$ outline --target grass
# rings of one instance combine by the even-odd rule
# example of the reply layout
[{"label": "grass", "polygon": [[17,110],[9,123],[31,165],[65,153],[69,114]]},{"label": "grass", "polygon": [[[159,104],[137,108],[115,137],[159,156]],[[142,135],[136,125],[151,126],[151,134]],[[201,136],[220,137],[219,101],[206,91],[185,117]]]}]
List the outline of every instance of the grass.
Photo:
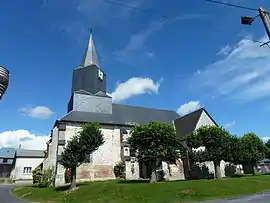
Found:
[{"label": "grass", "polygon": [[78,185],[78,189],[71,192],[68,191],[68,186],[56,188],[43,188],[23,187],[14,189],[13,192],[17,197],[37,202],[48,203],[127,203],[175,203],[199,201],[205,200],[225,198],[241,195],[251,194],[268,190],[270,190],[270,176],[255,176],[253,177],[232,178],[217,180],[203,180],[185,181],[163,182],[155,184],[146,183],[142,181],[113,181],[99,182],[83,183]]},{"label": "grass", "polygon": [[8,178],[0,178],[0,184],[10,184],[14,183],[14,181]]}]

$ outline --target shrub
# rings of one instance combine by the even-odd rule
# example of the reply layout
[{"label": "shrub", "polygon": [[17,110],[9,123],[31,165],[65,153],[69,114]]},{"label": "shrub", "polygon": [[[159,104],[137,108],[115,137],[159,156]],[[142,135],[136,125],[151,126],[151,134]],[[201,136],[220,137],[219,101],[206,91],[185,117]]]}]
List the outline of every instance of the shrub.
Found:
[{"label": "shrub", "polygon": [[42,188],[49,187],[51,186],[53,179],[53,174],[54,170],[52,168],[48,168],[48,169],[42,171],[41,166],[38,166],[33,172],[33,186],[36,187]]},{"label": "shrub", "polygon": [[262,173],[257,171],[256,173],[255,171],[255,176],[261,176],[262,174]]},{"label": "shrub", "polygon": [[243,177],[245,176],[243,173],[239,172],[235,172],[233,176],[234,177],[240,177],[238,178]]},{"label": "shrub", "polygon": [[114,166],[114,171],[115,177],[120,178],[122,178],[122,175],[125,170],[125,163],[124,162],[120,162]]},{"label": "shrub", "polygon": [[71,173],[70,169],[66,169],[65,172],[65,183],[70,183],[71,181]]},{"label": "shrub", "polygon": [[42,166],[40,165],[38,165],[34,170],[32,173],[33,181],[33,185],[35,185],[41,182],[42,176]]}]

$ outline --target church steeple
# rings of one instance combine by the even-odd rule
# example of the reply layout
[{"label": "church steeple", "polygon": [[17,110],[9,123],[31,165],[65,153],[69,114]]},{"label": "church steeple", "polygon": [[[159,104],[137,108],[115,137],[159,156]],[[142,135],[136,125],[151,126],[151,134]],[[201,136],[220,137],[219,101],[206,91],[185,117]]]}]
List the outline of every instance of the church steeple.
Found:
[{"label": "church steeple", "polygon": [[112,113],[112,98],[106,95],[106,74],[101,70],[99,66],[98,59],[94,43],[91,29],[86,50],[85,51],[83,59],[79,67],[74,69],[73,68],[72,79],[71,97],[68,104],[68,112],[72,111],[78,111],[100,113]]},{"label": "church steeple", "polygon": [[87,47],[85,51],[83,59],[79,67],[73,70],[72,83],[72,88],[71,93],[73,96],[73,93],[77,91],[82,90],[91,94],[95,94],[101,91],[102,92],[106,94],[106,74],[100,69],[97,55],[93,40],[92,31],[90,31],[90,35],[88,41]]},{"label": "church steeple", "polygon": [[92,33],[92,29],[90,29],[90,34],[88,42],[83,59],[80,66],[85,67],[93,65],[97,65],[95,66],[99,67],[98,59],[94,43]]}]

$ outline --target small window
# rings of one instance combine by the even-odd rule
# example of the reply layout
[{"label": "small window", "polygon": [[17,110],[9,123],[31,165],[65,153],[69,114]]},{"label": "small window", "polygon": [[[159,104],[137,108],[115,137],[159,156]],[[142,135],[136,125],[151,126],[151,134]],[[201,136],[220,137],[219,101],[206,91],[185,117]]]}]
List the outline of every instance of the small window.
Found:
[{"label": "small window", "polygon": [[3,163],[7,163],[8,161],[7,157],[6,159],[5,157],[3,160]]},{"label": "small window", "polygon": [[82,162],[85,163],[92,163],[93,161],[93,155],[92,154],[88,155],[90,154],[86,155],[86,157],[84,161]]},{"label": "small window", "polygon": [[130,156],[130,152],[129,147],[124,147],[124,156]]},{"label": "small window", "polygon": [[32,173],[32,167],[24,167],[23,172],[23,173],[27,174]]},{"label": "small window", "polygon": [[98,70],[98,78],[101,80],[103,80],[103,72],[100,70]]}]

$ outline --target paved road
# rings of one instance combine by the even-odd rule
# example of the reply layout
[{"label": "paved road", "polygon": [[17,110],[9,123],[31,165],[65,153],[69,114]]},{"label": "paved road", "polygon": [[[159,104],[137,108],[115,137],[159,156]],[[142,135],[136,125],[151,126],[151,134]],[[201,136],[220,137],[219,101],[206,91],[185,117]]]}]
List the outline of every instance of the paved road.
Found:
[{"label": "paved road", "polygon": [[254,195],[238,197],[239,198],[235,198],[223,200],[217,200],[201,202],[202,203],[269,203],[270,201],[270,192],[265,192],[263,193],[258,193]]},{"label": "paved road", "polygon": [[0,202],[3,203],[31,203],[26,201],[20,200],[18,199],[13,196],[12,197],[11,190],[15,187],[20,185],[12,185],[4,184],[0,184]]},{"label": "paved road", "polygon": [[[263,193],[259,193],[254,195],[248,196],[244,196],[236,198],[223,200],[221,200],[205,201],[200,203],[269,203],[270,201],[270,192],[265,192]],[[13,196],[12,197],[11,190],[15,187],[20,185],[10,185],[0,184],[0,202],[3,203],[29,203],[31,202],[20,200],[18,199]]]}]

